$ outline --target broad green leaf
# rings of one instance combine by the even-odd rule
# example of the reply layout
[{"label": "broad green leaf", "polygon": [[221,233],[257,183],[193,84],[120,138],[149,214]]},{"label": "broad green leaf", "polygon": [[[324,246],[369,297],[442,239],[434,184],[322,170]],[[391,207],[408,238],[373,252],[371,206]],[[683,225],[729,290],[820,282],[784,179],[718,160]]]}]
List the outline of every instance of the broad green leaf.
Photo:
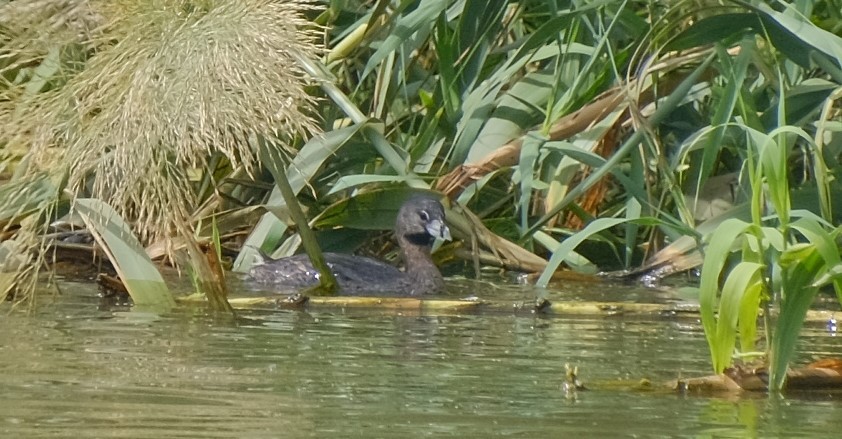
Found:
[{"label": "broad green leaf", "polygon": [[742,353],[746,353],[755,351],[755,345],[757,337],[757,329],[761,303],[766,298],[767,294],[766,290],[767,286],[763,277],[766,266],[762,264],[755,264],[757,269],[747,281],[739,307],[738,327],[739,333],[740,349]]},{"label": "broad green leaf", "polygon": [[755,6],[749,6],[758,13],[717,14],[700,20],[685,31],[681,33],[666,46],[664,50],[684,50],[717,42],[728,44],[746,32],[769,36],[774,46],[789,58],[805,68],[811,68],[811,53],[818,52],[831,58],[836,64],[836,68],[842,67],[842,39],[806,20],[797,13],[778,12],[762,2]]},{"label": "broad green leaf", "polygon": [[760,158],[763,165],[763,173],[768,190],[769,196],[783,225],[788,225],[791,208],[791,201],[789,189],[789,168],[788,164],[789,154],[789,147],[783,142],[787,135],[792,135],[800,137],[808,143],[812,143],[812,137],[802,129],[791,126],[781,126],[772,131],[764,144],[760,145]]},{"label": "broad green leaf", "polygon": [[367,137],[378,152],[396,172],[403,175],[407,173],[406,164],[404,160],[395,148],[383,134],[382,130],[376,128],[349,97],[336,85],[336,80],[322,63],[313,62],[305,57],[296,57],[302,68],[314,78],[318,79],[321,87],[334,103],[342,109],[354,123],[360,127],[363,135]]},{"label": "broad green leaf", "polygon": [[[839,247],[836,242],[836,238],[839,234],[839,229],[835,229],[833,233],[829,233],[818,221],[808,218],[803,217],[792,223],[792,228],[800,232],[816,250],[821,256],[826,267],[839,267],[842,263],[842,258]],[[835,277],[832,280],[837,296],[837,300],[842,304],[842,279]]]},{"label": "broad green leaf", "polygon": [[19,221],[44,207],[46,204],[54,202],[58,196],[58,189],[48,174],[38,174],[33,176],[29,176],[4,183],[0,186],[0,229],[10,224]]},{"label": "broad green leaf", "polygon": [[[574,251],[569,251],[564,260],[568,265],[581,272],[595,272],[597,267],[583,256]],[[554,251],[561,245],[561,243],[548,234],[541,231],[537,231],[534,237],[535,241],[545,248]]]},{"label": "broad green leaf", "polygon": [[555,42],[560,29],[568,28],[572,20],[595,9],[611,3],[611,0],[601,0],[589,3],[570,11],[561,11],[558,16],[549,19],[528,35],[519,47],[517,51],[506,61],[507,67],[521,62],[525,58],[529,58],[534,52],[534,50],[550,42]]},{"label": "broad green leaf", "polygon": [[61,68],[61,62],[60,57],[61,49],[58,47],[52,47],[38,66],[33,71],[33,75],[26,84],[25,89],[28,98],[32,98],[37,94],[43,92],[47,88],[47,84],[54,78]]},{"label": "broad green leaf", "polygon": [[[457,123],[457,130],[453,148],[453,157],[450,162],[452,168],[465,162],[471,162],[484,156],[483,152],[479,152],[479,147],[474,147],[478,135],[490,119],[499,90],[506,84],[501,82],[491,89],[488,85],[476,89],[465,98],[462,109],[462,116]],[[503,144],[503,142],[483,151],[490,152]]]},{"label": "broad green leaf", "polygon": [[99,199],[82,199],[75,200],[74,207],[98,243],[104,250],[127,289],[135,305],[151,307],[166,310],[175,306],[175,301],[160,273],[128,226],[113,208]]},{"label": "broad green leaf", "polygon": [[[740,237],[752,224],[736,219],[729,219],[722,222],[712,234],[708,245],[705,249],[705,253],[699,290],[700,311],[703,325],[711,352],[711,357],[714,362],[714,369],[718,374],[725,366],[720,365],[720,360],[724,355],[721,351],[720,343],[717,342],[717,320],[714,313],[718,310],[717,301],[719,291],[719,280],[728,257]],[[731,352],[727,352],[729,357]]]},{"label": "broad green leaf", "polygon": [[[743,338],[746,343],[745,336],[752,336],[751,342],[753,344],[760,293],[763,287],[762,276],[763,265],[751,262],[740,262],[728,273],[723,286],[718,311],[715,335],[712,339],[711,348],[714,370],[720,373],[731,364],[731,357],[734,352],[738,328],[743,330]],[[744,317],[750,321],[741,322],[740,317]]]},{"label": "broad green leaf", "polygon": [[804,318],[818,291],[813,284],[827,267],[815,246],[807,244],[802,244],[793,247],[781,256],[781,265],[785,272],[784,281],[782,287],[783,295],[780,306],[780,313],[776,322],[771,345],[770,372],[770,390],[779,391],[783,388],[789,364],[795,352],[795,347],[804,322]]}]

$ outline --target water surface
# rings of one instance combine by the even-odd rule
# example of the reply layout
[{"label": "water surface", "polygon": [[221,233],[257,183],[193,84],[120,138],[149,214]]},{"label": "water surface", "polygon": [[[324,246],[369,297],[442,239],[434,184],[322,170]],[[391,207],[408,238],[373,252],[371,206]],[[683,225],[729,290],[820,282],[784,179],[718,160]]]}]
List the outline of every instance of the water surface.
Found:
[{"label": "water surface", "polygon": [[[188,308],[162,315],[102,307],[95,291],[86,285],[67,284],[63,295],[33,316],[6,315],[0,319],[0,431],[2,437],[124,437],[129,438],[244,437],[606,437],[823,437],[842,430],[842,403],[835,394],[781,398],[755,397],[707,397],[630,390],[630,384],[644,377],[656,382],[710,373],[706,345],[699,323],[693,320],[526,316],[501,313],[457,316],[405,316],[372,312],[254,310],[240,312],[236,319],[213,318],[200,309]],[[801,361],[840,353],[840,340],[819,327],[806,328],[801,346]],[[565,363],[578,366],[581,378],[591,390],[570,393],[562,390]],[[593,296],[654,297],[661,293],[615,287],[595,289]],[[552,300],[588,298],[589,285],[549,294]],[[510,294],[530,294],[517,287]]]}]

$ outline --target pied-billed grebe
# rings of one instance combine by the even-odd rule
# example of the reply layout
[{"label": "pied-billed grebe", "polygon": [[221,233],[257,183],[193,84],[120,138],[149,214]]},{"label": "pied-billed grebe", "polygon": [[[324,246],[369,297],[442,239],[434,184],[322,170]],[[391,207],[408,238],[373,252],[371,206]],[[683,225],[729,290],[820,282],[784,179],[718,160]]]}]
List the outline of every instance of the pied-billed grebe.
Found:
[{"label": "pied-billed grebe", "polygon": [[[445,216],[443,206],[435,199],[428,196],[416,196],[406,201],[399,210],[396,220],[395,232],[405,266],[404,272],[386,263],[366,257],[345,254],[325,253],[324,258],[337,280],[340,294],[348,295],[377,294],[411,296],[440,293],[444,290],[444,282],[441,274],[431,259],[431,249],[436,238],[450,239],[450,232],[444,222]],[[251,280],[260,285],[286,291],[299,289],[318,284],[318,274],[305,253],[267,261],[253,267],[249,274]]]}]

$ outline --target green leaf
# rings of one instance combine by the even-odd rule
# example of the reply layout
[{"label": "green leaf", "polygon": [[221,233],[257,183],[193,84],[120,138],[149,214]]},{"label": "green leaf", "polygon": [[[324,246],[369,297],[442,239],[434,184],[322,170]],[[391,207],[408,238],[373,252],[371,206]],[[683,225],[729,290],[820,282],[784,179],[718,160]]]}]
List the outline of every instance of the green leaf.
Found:
[{"label": "green leaf", "polygon": [[48,174],[40,173],[35,175],[23,177],[0,185],[0,222],[0,228],[5,227],[9,224],[21,221],[24,218],[40,210],[57,199],[59,190],[53,182]]},{"label": "green leaf", "polygon": [[25,91],[28,98],[33,98],[36,94],[40,93],[46,89],[48,84],[56,75],[61,70],[60,49],[57,45],[56,47],[51,48],[38,67],[34,69],[32,77],[26,84]]},{"label": "green leaf", "polygon": [[696,193],[702,188],[704,183],[714,168],[716,160],[721,154],[721,150],[728,125],[727,124],[733,117],[737,103],[743,89],[749,63],[754,56],[754,39],[745,39],[740,46],[741,50],[735,61],[731,64],[730,59],[731,55],[718,45],[717,53],[722,64],[723,73],[726,83],[715,113],[710,121],[713,131],[704,146],[701,161],[696,180]]},{"label": "green leaf", "polygon": [[[837,267],[842,265],[842,259],[839,248],[836,243],[836,239],[839,234],[839,228],[830,233],[816,220],[809,218],[801,218],[792,223],[792,228],[800,232],[817,251],[821,256],[826,267]],[[836,276],[831,279],[837,295],[837,300],[842,304],[842,279]]]},{"label": "green leaf", "polygon": [[742,330],[742,346],[753,346],[760,294],[763,290],[762,275],[764,265],[752,262],[740,262],[730,271],[725,280],[718,309],[718,317],[715,334],[711,348],[714,369],[720,373],[731,364],[731,357],[734,352],[738,327]]},{"label": "green leaf", "polygon": [[827,268],[819,252],[815,246],[808,244],[800,244],[794,246],[781,256],[781,266],[785,273],[784,280],[781,288],[783,293],[780,308],[780,312],[775,327],[771,344],[770,373],[770,391],[779,391],[783,388],[786,378],[786,372],[795,352],[795,348],[805,316],[819,289],[812,285]]},{"label": "green leaf", "polygon": [[752,224],[738,219],[727,219],[721,223],[711,235],[710,242],[705,250],[705,256],[703,264],[699,290],[700,311],[703,325],[708,342],[715,372],[720,373],[728,364],[723,364],[721,359],[725,357],[730,358],[731,350],[720,342],[717,335],[719,331],[717,325],[716,312],[719,308],[717,301],[719,290],[719,279],[729,256],[740,237]]},{"label": "green leaf", "polygon": [[175,306],[175,301],[161,275],[129,227],[111,206],[98,199],[77,199],[74,204],[74,208],[80,215],[97,242],[105,251],[127,289],[135,305],[152,307],[156,309],[167,310]]}]

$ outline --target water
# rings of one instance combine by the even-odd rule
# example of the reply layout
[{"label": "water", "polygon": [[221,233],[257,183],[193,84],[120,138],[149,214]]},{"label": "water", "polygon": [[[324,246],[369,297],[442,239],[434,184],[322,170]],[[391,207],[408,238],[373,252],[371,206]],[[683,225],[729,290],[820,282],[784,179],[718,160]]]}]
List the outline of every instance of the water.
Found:
[{"label": "water", "polygon": [[[198,309],[181,309],[167,316],[98,307],[99,301],[88,286],[68,285],[64,295],[29,318],[12,313],[0,318],[0,435],[7,438],[68,437],[182,438],[193,437],[499,437],[823,437],[842,430],[842,406],[837,395],[811,395],[783,399],[761,396],[684,396],[662,391],[634,391],[631,384],[644,377],[656,382],[708,373],[707,348],[698,322],[623,318],[539,317],[501,314],[417,317],[365,312],[244,311],[236,320],[213,318]],[[840,352],[840,340],[817,326],[806,329],[800,346],[803,361]],[[579,367],[580,377],[591,390],[567,393],[562,390],[565,362]],[[633,296],[642,292],[627,291],[618,293]]]}]

